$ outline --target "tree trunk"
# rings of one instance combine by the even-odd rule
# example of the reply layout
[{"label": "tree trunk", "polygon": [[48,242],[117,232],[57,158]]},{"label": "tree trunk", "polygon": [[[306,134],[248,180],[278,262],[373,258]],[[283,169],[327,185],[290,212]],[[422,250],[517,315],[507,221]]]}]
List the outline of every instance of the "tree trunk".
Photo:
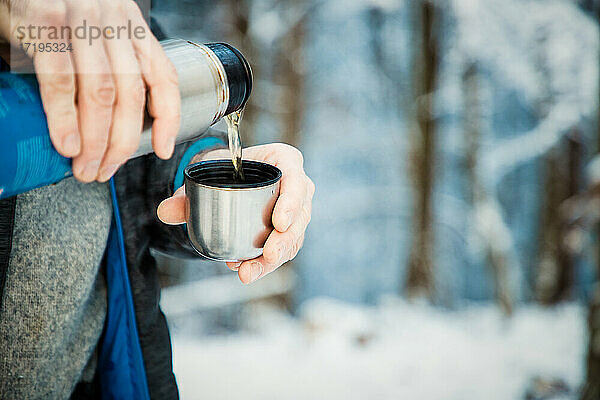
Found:
[{"label": "tree trunk", "polygon": [[507,253],[508,249],[504,244],[505,240],[501,238],[508,229],[502,225],[502,219],[498,207],[492,202],[478,174],[478,168],[479,146],[481,134],[482,113],[477,66],[473,64],[468,67],[463,76],[463,88],[465,128],[465,163],[470,191],[470,196],[476,223],[480,223],[477,217],[487,210],[493,210],[498,217],[494,219],[497,226],[492,226],[485,229],[479,229],[482,240],[484,244],[487,261],[491,269],[494,284],[496,301],[506,315],[511,315],[513,308],[513,298],[509,280],[510,258]]},{"label": "tree trunk", "polygon": [[415,45],[413,72],[415,107],[415,125],[411,137],[412,144],[411,171],[414,187],[414,200],[413,241],[409,259],[405,289],[409,297],[424,296],[433,300],[435,286],[433,268],[433,223],[432,196],[434,184],[435,162],[435,122],[433,112],[433,94],[437,78],[438,56],[438,42],[437,38],[439,14],[439,10],[431,1],[423,0],[415,3],[414,38]]},{"label": "tree trunk", "polygon": [[[568,297],[572,285],[573,267],[573,259],[563,244],[567,226],[560,216],[559,210],[564,201],[577,193],[579,183],[581,148],[578,131],[574,129],[565,141],[561,140],[542,157],[543,167],[543,186],[540,195],[542,202],[540,217],[538,262],[534,278],[534,296],[540,303],[548,305],[555,304]],[[542,30],[538,34],[538,42],[536,60],[537,68],[540,72],[540,84],[544,89],[544,94],[538,104],[539,119],[545,118],[549,109],[555,100],[551,85],[552,76],[548,68],[548,58],[547,33]]]},{"label": "tree trunk", "polygon": [[573,129],[571,135],[567,137],[566,147],[562,141],[544,157],[545,175],[540,230],[540,253],[535,284],[535,295],[537,300],[543,304],[550,305],[568,299],[573,285],[573,276],[574,268],[573,257],[564,246],[564,239],[567,227],[564,220],[560,216],[559,210],[564,201],[576,194],[579,188],[580,161],[582,151],[578,131]]}]

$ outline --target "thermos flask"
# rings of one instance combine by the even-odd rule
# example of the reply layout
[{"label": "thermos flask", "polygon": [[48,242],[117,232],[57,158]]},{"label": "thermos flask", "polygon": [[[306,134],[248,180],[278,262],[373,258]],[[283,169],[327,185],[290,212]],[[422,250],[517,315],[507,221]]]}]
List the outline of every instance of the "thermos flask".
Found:
[{"label": "thermos flask", "polygon": [[[35,76],[0,73],[0,199],[10,197],[28,190],[57,182],[71,175],[71,160],[60,155],[54,148],[50,140],[46,119]],[[193,140],[202,136],[209,127],[226,115],[241,109],[249,97],[252,87],[252,76],[250,66],[242,54],[232,46],[223,43],[199,44],[180,39],[169,39],[160,43],[177,70],[181,97],[181,126],[176,143]],[[151,119],[147,116],[145,120],[139,148],[132,158],[153,152],[151,138]]]}]

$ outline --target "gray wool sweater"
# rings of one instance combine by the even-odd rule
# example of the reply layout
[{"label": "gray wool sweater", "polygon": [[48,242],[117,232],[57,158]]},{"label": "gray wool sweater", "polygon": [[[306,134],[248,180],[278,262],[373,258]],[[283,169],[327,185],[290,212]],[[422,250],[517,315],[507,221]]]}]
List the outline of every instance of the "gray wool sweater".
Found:
[{"label": "gray wool sweater", "polygon": [[108,184],[82,184],[71,177],[53,185],[44,187],[19,195],[16,202],[13,242],[7,274],[2,308],[0,312],[0,399],[68,399],[78,381],[92,379],[95,367],[94,350],[101,334],[106,313],[106,287],[103,275],[99,270],[109,233],[112,211]]}]

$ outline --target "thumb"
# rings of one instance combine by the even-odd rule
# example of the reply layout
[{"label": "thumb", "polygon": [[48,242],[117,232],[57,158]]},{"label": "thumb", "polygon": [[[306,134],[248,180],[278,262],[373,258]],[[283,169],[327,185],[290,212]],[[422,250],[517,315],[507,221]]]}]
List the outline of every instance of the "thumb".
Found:
[{"label": "thumb", "polygon": [[174,225],[185,223],[185,204],[186,200],[184,186],[182,186],[174,193],[172,197],[166,199],[161,202],[157,209],[158,218],[164,223]]}]

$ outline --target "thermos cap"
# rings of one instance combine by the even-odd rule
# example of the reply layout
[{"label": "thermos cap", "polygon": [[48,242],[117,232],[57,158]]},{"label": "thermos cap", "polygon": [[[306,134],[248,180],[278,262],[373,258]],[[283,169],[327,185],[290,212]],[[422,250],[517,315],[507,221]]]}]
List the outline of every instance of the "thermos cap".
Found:
[{"label": "thermos cap", "polygon": [[214,53],[221,62],[224,68],[227,78],[229,89],[229,102],[225,114],[226,115],[243,108],[249,97],[252,89],[252,74],[250,66],[246,59],[237,49],[230,45],[225,43],[212,43],[204,45]]}]

